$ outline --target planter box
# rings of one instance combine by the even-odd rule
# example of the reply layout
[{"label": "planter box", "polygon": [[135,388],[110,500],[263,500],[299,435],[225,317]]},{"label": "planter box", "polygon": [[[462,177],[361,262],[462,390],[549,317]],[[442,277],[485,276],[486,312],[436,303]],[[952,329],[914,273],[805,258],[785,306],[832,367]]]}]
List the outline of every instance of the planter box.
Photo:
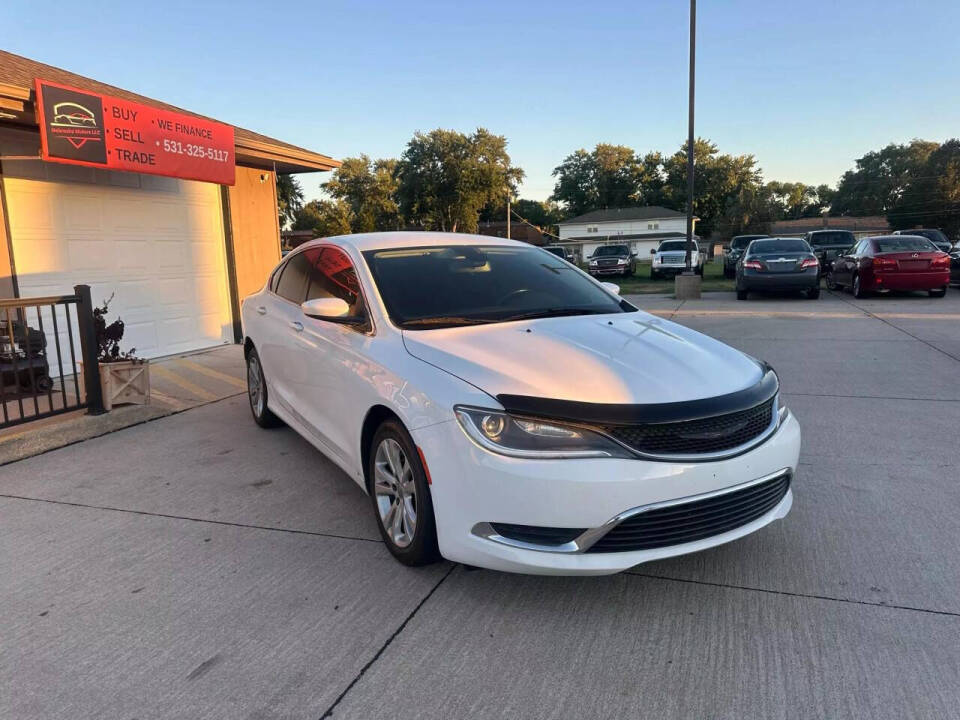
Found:
[{"label": "planter box", "polygon": [[125,404],[150,404],[150,390],[149,365],[148,361],[122,361],[109,363],[100,363],[99,368],[104,409],[110,411],[114,405]]}]

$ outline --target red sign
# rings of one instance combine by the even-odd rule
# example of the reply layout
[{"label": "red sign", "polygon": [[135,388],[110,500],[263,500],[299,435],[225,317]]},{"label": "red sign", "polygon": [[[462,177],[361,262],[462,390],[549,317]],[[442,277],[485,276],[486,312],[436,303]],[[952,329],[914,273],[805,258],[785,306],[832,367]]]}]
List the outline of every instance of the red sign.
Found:
[{"label": "red sign", "polygon": [[36,90],[38,118],[41,131],[42,154],[43,160],[124,171],[168,176],[231,185],[235,183],[235,159],[234,128],[229,125],[90,92],[37,79]]}]

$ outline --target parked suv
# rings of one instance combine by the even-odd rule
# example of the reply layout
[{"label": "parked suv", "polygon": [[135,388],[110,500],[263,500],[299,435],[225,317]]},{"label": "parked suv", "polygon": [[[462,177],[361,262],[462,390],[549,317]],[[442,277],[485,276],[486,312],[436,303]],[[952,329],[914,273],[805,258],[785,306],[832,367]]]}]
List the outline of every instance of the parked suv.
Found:
[{"label": "parked suv", "polygon": [[629,246],[625,245],[606,245],[598,247],[589,258],[588,267],[589,273],[594,276],[607,275],[619,275],[626,276],[634,274],[636,266],[635,253],[632,253]]},{"label": "parked suv", "polygon": [[804,238],[812,248],[820,263],[821,272],[824,272],[830,268],[833,261],[847,252],[857,243],[856,237],[851,231],[841,230],[819,230],[807,232]]},{"label": "parked suv", "polygon": [[[686,240],[669,240],[661,242],[657,249],[650,252],[654,255],[651,267],[650,275],[653,280],[662,276],[679,274],[685,270]],[[691,256],[691,267],[699,275],[703,276],[705,258],[695,239]]]},{"label": "parked suv", "polygon": [[723,257],[723,263],[724,277],[729,278],[733,278],[736,274],[738,262],[743,255],[749,245],[753,240],[766,238],[769,236],[762,234],[749,234],[747,235],[739,235],[732,238],[729,246]]}]

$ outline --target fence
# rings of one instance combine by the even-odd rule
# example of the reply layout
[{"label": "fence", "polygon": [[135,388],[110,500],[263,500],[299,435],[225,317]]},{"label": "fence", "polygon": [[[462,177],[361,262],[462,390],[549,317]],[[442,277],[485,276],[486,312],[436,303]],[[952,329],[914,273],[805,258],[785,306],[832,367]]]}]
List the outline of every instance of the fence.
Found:
[{"label": "fence", "polygon": [[87,285],[77,285],[72,295],[0,300],[0,403],[2,407],[1,428],[84,408],[91,414],[101,414],[103,410],[97,355],[98,351],[90,289]]}]

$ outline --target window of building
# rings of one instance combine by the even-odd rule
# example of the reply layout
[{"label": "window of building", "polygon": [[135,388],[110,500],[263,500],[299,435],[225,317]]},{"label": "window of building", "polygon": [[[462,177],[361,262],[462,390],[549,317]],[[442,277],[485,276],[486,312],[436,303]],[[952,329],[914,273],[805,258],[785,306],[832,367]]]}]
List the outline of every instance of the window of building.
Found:
[{"label": "window of building", "polygon": [[659,223],[657,222],[655,223],[648,223],[647,229],[650,230],[655,230],[659,229]]}]

